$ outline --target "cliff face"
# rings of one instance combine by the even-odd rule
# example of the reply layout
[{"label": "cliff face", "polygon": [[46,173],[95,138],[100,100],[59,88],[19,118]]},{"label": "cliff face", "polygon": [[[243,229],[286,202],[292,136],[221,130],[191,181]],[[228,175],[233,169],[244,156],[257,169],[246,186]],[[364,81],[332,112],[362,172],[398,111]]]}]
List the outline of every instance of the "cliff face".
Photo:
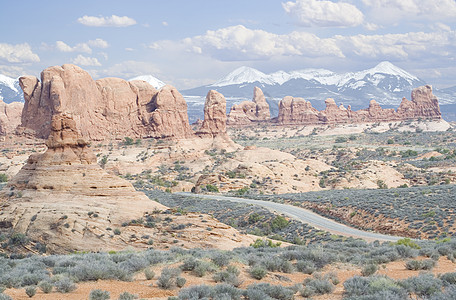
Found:
[{"label": "cliff face", "polygon": [[166,86],[159,91],[144,81],[133,81],[129,82],[118,78],[106,78],[94,81],[88,73],[75,65],[66,64],[62,66],[56,66],[45,69],[41,74],[41,81],[32,76],[25,76],[20,78],[20,85],[23,90],[25,102],[22,114],[21,127],[35,131],[37,137],[46,138],[50,135],[50,124],[53,116],[62,113],[69,113],[73,115],[78,128],[81,132],[82,136],[91,140],[101,140],[106,138],[141,137],[156,137],[187,138],[193,134],[188,123],[187,106],[181,94],[173,86]]},{"label": "cliff face", "polygon": [[323,111],[319,111],[312,107],[311,103],[301,98],[285,97],[279,102],[279,114],[276,122],[283,125],[296,124],[336,124],[355,123],[378,122],[401,121],[413,119],[441,119],[441,114],[437,98],[432,93],[432,87],[428,85],[414,89],[412,92],[412,100],[410,101],[404,98],[398,109],[383,109],[375,100],[371,100],[369,108],[356,111],[352,111],[349,105],[346,109],[343,105],[337,106],[334,100],[330,98],[325,100],[326,107]]},{"label": "cliff face", "polygon": [[3,102],[0,98],[0,135],[4,135],[14,133],[17,126],[19,126],[21,122],[21,115],[23,107],[23,103],[17,102],[13,102],[8,104]]}]

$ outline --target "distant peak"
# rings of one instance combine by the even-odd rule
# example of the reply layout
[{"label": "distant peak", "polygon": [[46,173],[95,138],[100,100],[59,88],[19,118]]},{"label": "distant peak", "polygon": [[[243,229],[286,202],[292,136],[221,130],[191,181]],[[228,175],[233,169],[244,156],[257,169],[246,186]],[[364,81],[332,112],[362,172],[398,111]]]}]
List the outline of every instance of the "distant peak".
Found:
[{"label": "distant peak", "polygon": [[138,80],[146,81],[156,89],[159,89],[166,85],[165,83],[155,77],[151,75],[143,75],[139,76],[129,79],[129,81]]},{"label": "distant peak", "polygon": [[262,72],[250,67],[243,66],[236,69],[230,73],[225,77],[219,80],[211,86],[224,86],[237,84],[248,83],[258,82],[263,83],[270,83],[267,75]]},{"label": "distant peak", "polygon": [[400,76],[403,77],[413,80],[418,80],[418,78],[399,67],[395,65],[388,61],[382,61],[373,68],[367,71],[370,71],[370,73],[381,73]]}]

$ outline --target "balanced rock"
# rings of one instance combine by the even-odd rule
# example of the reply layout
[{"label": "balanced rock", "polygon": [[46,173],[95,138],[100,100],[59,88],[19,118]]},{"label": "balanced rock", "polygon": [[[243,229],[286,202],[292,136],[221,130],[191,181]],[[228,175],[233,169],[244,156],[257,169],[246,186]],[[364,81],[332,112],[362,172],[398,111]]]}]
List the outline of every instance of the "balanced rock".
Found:
[{"label": "balanced rock", "polygon": [[24,234],[32,240],[45,244],[50,252],[65,252],[78,250],[95,251],[124,248],[129,244],[122,238],[109,238],[112,234],[111,228],[121,228],[122,223],[143,217],[145,213],[167,208],[151,200],[142,193],[136,191],[128,181],[107,173],[97,164],[95,156],[77,130],[76,122],[67,114],[53,115],[51,123],[51,130],[47,143],[48,149],[44,153],[31,155],[26,164],[0,193],[0,230]]},{"label": "balanced rock", "polygon": [[53,115],[67,112],[72,114],[83,137],[92,140],[102,140],[107,138],[142,137],[160,137],[183,138],[191,136],[192,132],[188,123],[187,107],[183,98],[175,88],[168,86],[158,91],[146,82],[137,80],[129,82],[118,78],[106,78],[94,81],[88,73],[75,65],[65,64],[66,65],[47,68],[41,74],[41,81],[32,76],[24,76],[19,79],[20,85],[24,93],[25,104],[23,109],[21,126],[26,129],[34,130],[37,137],[45,138],[49,136],[51,129],[50,125]]},{"label": "balanced rock", "polygon": [[4,135],[14,133],[16,128],[21,124],[21,116],[23,107],[23,103],[17,102],[13,102],[8,104],[3,102],[0,98],[0,135]]},{"label": "balanced rock", "polygon": [[227,122],[231,125],[247,125],[253,122],[263,121],[267,121],[270,119],[270,115],[269,106],[261,89],[257,87],[254,87],[254,93],[252,101],[244,101],[239,104],[232,106],[229,113]]},{"label": "balanced rock", "polygon": [[205,136],[206,135],[214,137],[220,134],[226,134],[226,125],[227,121],[226,110],[226,100],[224,96],[220,93],[214,90],[210,90],[207,95],[204,108],[204,119],[199,130],[197,134],[201,136]]}]

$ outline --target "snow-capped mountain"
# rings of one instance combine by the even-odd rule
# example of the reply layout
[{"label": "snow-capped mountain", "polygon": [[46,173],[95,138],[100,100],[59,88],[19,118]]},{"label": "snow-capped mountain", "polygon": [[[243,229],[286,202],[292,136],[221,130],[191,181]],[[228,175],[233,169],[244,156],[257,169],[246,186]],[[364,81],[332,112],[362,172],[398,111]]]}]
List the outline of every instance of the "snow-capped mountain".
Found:
[{"label": "snow-capped mountain", "polygon": [[[269,99],[280,99],[287,95],[306,98],[317,108],[323,108],[325,98],[334,98],[337,103],[350,104],[355,109],[366,108],[372,98],[381,104],[398,106],[404,96],[409,98],[413,88],[426,84],[424,81],[389,62],[385,61],[372,68],[356,72],[338,73],[324,69],[305,69],[288,72],[282,71],[266,74],[255,69],[247,67],[238,68],[225,77],[210,85],[183,91],[183,95],[203,96],[211,89],[215,89],[228,97],[251,98],[254,85],[260,87]],[[439,98],[441,104],[456,103],[456,98],[443,91],[435,90],[437,95],[446,96]]]},{"label": "snow-capped mountain", "polygon": [[142,80],[147,82],[151,85],[156,89],[160,89],[162,87],[166,85],[165,83],[155,77],[151,75],[141,75],[143,76],[139,76],[129,79],[129,81],[136,80]]},{"label": "snow-capped mountain", "polygon": [[15,102],[15,101],[19,102],[23,102],[23,94],[21,88],[20,88],[18,79],[11,78],[7,76],[0,74],[0,99],[7,103]]}]

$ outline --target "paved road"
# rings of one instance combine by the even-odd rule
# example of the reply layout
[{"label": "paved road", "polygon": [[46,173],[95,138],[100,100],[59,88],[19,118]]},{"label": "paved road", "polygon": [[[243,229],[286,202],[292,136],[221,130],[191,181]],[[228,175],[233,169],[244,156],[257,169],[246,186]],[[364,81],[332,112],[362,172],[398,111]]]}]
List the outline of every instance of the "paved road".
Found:
[{"label": "paved road", "polygon": [[336,222],[330,219],[321,216],[311,211],[290,205],[277,203],[269,201],[265,201],[233,197],[229,197],[216,195],[206,195],[187,193],[176,193],[183,195],[196,197],[204,199],[219,200],[226,200],[235,202],[239,202],[263,206],[268,209],[288,216],[294,219],[308,224],[318,229],[324,230],[334,234],[345,236],[349,236],[357,238],[361,238],[370,241],[378,240],[381,241],[397,241],[403,237],[392,236],[366,231],[359,230]]}]

